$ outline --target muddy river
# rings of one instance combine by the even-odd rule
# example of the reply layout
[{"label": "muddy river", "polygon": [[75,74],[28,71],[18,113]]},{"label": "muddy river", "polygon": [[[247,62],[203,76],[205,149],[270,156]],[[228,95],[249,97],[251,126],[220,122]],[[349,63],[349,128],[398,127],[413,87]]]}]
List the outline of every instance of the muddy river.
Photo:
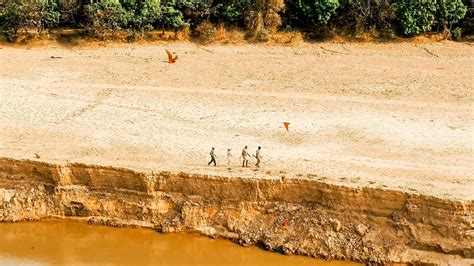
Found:
[{"label": "muddy river", "polygon": [[242,247],[227,240],[214,239],[192,234],[161,234],[149,229],[115,228],[103,226],[91,226],[84,223],[68,221],[42,221],[40,222],[0,223],[0,265],[23,264],[31,264],[35,265],[46,264],[126,264],[141,265],[145,264],[160,265],[210,265],[214,264],[227,265],[312,265],[335,266],[358,265],[347,262],[318,260],[300,256],[285,256],[280,254],[265,251],[256,247]]}]

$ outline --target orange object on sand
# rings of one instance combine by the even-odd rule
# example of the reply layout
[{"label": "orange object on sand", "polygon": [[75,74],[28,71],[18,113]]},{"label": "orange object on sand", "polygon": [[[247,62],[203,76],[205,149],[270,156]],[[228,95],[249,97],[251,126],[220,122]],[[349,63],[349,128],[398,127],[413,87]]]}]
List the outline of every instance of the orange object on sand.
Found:
[{"label": "orange object on sand", "polygon": [[166,52],[168,56],[168,63],[170,63],[171,64],[176,62],[178,58],[178,55],[175,54],[170,52],[169,50],[165,49]]},{"label": "orange object on sand", "polygon": [[291,123],[287,122],[283,122],[284,126],[287,131],[289,131],[289,124]]},{"label": "orange object on sand", "polygon": [[286,220],[282,222],[282,225],[286,227],[286,226],[290,225],[289,224],[288,220]]}]

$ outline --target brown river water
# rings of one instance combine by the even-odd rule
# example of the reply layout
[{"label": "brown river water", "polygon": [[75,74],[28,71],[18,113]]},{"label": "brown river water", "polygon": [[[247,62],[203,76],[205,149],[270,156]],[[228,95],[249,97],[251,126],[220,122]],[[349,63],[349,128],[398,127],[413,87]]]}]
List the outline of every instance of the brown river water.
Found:
[{"label": "brown river water", "polygon": [[221,239],[213,239],[198,235],[181,233],[171,234],[162,234],[150,229],[128,228],[116,228],[96,225],[92,226],[85,223],[70,221],[41,221],[39,222],[0,223],[0,265],[19,265],[68,264],[147,265],[303,265],[341,266],[358,265],[354,263],[338,261],[326,261],[300,256],[288,256],[266,251],[256,247],[242,247],[230,241]]}]

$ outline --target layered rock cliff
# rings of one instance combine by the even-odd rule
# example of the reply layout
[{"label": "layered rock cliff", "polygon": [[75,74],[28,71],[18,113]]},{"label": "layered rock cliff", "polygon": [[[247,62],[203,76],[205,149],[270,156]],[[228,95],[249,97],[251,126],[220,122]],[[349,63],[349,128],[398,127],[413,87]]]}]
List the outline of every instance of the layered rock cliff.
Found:
[{"label": "layered rock cliff", "polygon": [[474,235],[472,215],[473,202],[462,202],[389,190],[366,188],[360,189],[334,185],[307,178],[276,178],[266,179],[234,178],[173,172],[143,172],[120,168],[74,163],[60,165],[34,161],[0,158],[0,221],[8,222],[57,218],[80,218],[94,224],[104,224],[114,226],[140,226],[154,228],[160,232],[195,231],[213,237],[219,237],[231,239],[243,245],[260,245],[270,250],[291,254],[299,254],[330,259],[338,259],[378,263],[400,262],[405,263],[472,264],[474,260],[473,241]]}]

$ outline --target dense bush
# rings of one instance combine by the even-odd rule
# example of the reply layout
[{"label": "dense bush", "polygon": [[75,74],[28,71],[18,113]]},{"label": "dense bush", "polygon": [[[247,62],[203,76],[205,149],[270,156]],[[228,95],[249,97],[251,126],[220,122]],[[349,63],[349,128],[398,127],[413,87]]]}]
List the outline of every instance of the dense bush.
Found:
[{"label": "dense bush", "polygon": [[[222,12],[222,7],[224,6],[221,1],[205,0],[164,0],[162,3],[162,12],[161,23],[163,27],[168,28],[177,29],[188,26],[194,29],[199,25],[200,25],[204,22],[211,22],[209,21],[217,22],[219,17],[219,12]],[[228,15],[242,16],[236,9],[236,14],[230,14]],[[232,12],[232,8],[228,11]]]},{"label": "dense bush", "polygon": [[341,7],[339,8],[334,20],[337,25],[336,26],[340,28],[349,28],[354,33],[370,31],[370,30],[375,29],[380,32],[385,33],[390,33],[394,31],[396,18],[394,6],[390,0],[347,0],[343,1],[340,1]]},{"label": "dense bush", "polygon": [[407,36],[413,36],[435,29],[455,38],[461,36],[461,31],[470,32],[469,25],[473,24],[473,19],[465,18],[469,0],[0,0],[0,31],[10,39],[14,39],[21,31],[40,33],[45,29],[58,26],[81,27],[92,33],[99,33],[125,29],[131,31],[135,34],[154,29],[170,29],[177,30],[189,27],[195,36],[200,35],[212,36],[217,24],[229,26],[246,27],[247,36],[255,40],[265,41],[270,39],[271,35],[279,29],[294,31],[295,29],[308,33],[308,36],[338,32],[345,34],[355,34],[362,32],[389,33],[391,37],[395,32]]},{"label": "dense bush", "polygon": [[445,32],[450,33],[453,24],[458,22],[465,16],[467,11],[467,7],[463,3],[461,0],[439,0],[438,16],[440,25],[442,25]]},{"label": "dense bush", "polygon": [[23,30],[27,33],[29,29],[34,29],[37,33],[41,33],[45,29],[54,27],[58,24],[60,15],[58,11],[57,3],[55,1],[45,0],[32,0],[28,1],[20,0],[10,0],[5,2],[0,11],[0,19],[1,27],[9,39],[14,39],[17,35],[19,31]]},{"label": "dense bush", "polygon": [[126,13],[126,17],[123,22],[127,22],[125,23],[126,28],[141,30],[150,30],[154,28],[159,22],[161,18],[161,4],[160,0],[122,0],[122,6]]},{"label": "dense bush", "polygon": [[191,27],[195,27],[205,21],[209,21],[211,18],[215,17],[221,5],[215,3],[211,0],[204,1],[204,0],[200,1],[192,0],[180,0],[178,6],[178,7],[182,12],[185,20]]},{"label": "dense bush", "polygon": [[430,31],[435,21],[436,9],[436,0],[396,0],[396,7],[400,24],[404,35],[411,36]]},{"label": "dense bush", "polygon": [[121,5],[118,1],[110,0],[102,0],[104,1],[89,4],[85,6],[84,11],[84,26],[90,31],[95,33],[100,32],[103,30],[118,30],[123,28],[128,24],[129,16],[126,11]]},{"label": "dense bush", "polygon": [[467,7],[467,10],[466,14],[463,19],[459,22],[459,26],[462,31],[463,34],[470,34],[474,35],[474,2],[470,0],[463,0],[463,4]]},{"label": "dense bush", "polygon": [[73,27],[77,26],[80,20],[79,18],[83,11],[83,6],[82,6],[78,4],[80,0],[58,0],[57,2],[59,14],[60,14],[59,24],[62,26],[68,26]]},{"label": "dense bush", "polygon": [[183,13],[178,9],[175,3],[175,1],[168,1],[167,3],[163,5],[162,10],[162,18],[160,22],[162,27],[163,28],[167,28],[178,29],[183,27],[187,24],[185,22]]},{"label": "dense bush", "polygon": [[220,6],[217,14],[217,18],[220,22],[224,22],[230,24],[235,24],[239,26],[243,26],[244,22],[243,15],[247,6],[248,6],[246,2],[242,1],[228,1],[226,2],[225,2]]},{"label": "dense bush", "polygon": [[292,13],[292,19],[306,25],[324,25],[328,23],[332,16],[336,13],[336,9],[340,6],[339,0],[292,0],[287,3],[290,12]]}]

